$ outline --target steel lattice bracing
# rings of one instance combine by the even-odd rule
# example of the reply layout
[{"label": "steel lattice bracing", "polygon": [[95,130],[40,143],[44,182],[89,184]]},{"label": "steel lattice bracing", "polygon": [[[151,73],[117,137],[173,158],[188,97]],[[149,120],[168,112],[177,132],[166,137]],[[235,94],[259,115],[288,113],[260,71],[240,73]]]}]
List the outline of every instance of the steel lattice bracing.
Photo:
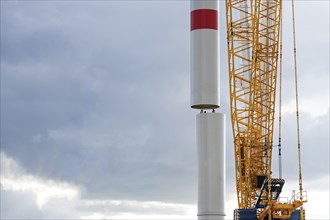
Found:
[{"label": "steel lattice bracing", "polygon": [[270,176],[271,166],[271,157],[273,141],[274,110],[275,106],[276,80],[278,54],[281,6],[281,0],[227,0],[226,4],[229,70],[231,113],[234,140],[237,193],[240,208],[245,208],[254,207],[255,203],[260,192],[260,187],[257,186],[257,176]]}]

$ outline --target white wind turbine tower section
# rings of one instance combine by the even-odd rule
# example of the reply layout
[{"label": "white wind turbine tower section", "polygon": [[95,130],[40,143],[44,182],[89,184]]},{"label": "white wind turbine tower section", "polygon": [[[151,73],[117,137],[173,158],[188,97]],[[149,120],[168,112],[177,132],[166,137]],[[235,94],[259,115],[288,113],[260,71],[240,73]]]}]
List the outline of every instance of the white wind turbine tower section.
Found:
[{"label": "white wind turbine tower section", "polygon": [[196,130],[198,154],[198,220],[223,220],[225,217],[225,115],[214,111],[220,107],[220,87],[219,58],[219,43],[218,20],[219,3],[218,0],[191,0],[191,107],[200,111],[196,118]]}]

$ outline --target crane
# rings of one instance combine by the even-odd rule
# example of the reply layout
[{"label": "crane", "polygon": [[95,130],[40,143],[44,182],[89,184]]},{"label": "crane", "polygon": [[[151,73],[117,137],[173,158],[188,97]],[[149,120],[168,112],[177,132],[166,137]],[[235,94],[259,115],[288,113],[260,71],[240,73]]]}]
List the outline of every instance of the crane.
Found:
[{"label": "crane", "polygon": [[[293,200],[282,202],[278,201],[285,181],[282,177],[272,179],[272,158],[275,111],[276,88],[279,60],[281,52],[282,26],[282,0],[226,0],[226,13],[229,75],[231,116],[234,144],[236,176],[236,185],[238,204],[238,209],[234,210],[234,219],[259,219],[305,219],[305,212],[302,207],[307,200],[303,194],[301,181],[300,142],[298,143],[299,163],[299,193],[293,195]],[[298,140],[299,142],[299,119],[297,106]],[[294,44],[294,54],[296,54],[296,48]],[[294,11],[292,6],[294,22]]]}]

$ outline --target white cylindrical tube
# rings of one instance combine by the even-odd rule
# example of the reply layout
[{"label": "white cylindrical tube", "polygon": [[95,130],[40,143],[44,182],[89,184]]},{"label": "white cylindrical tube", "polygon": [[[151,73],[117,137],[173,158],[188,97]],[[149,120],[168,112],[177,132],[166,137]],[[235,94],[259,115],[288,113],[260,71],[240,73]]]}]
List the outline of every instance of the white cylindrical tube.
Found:
[{"label": "white cylindrical tube", "polygon": [[198,220],[223,220],[225,217],[225,115],[221,113],[201,113],[196,116],[197,126],[197,136],[198,158]]},{"label": "white cylindrical tube", "polygon": [[214,109],[220,107],[220,91],[219,58],[219,45],[218,22],[218,6],[219,8],[218,0],[191,0],[191,107],[198,109]]}]

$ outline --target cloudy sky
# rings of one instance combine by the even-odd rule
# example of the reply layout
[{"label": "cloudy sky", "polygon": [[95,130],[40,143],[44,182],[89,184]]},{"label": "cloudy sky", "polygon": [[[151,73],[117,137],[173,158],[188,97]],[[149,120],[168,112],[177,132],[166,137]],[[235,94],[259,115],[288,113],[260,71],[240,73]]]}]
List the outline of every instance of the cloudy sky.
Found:
[{"label": "cloudy sky", "polygon": [[[189,25],[190,5],[188,0],[173,1],[30,1],[1,0],[1,219],[196,219],[197,187],[197,155],[195,141],[195,111],[190,108],[190,57]],[[308,202],[305,206],[308,219],[329,219],[329,13],[329,1],[296,1],[296,20],[302,147],[304,189],[308,191]],[[284,54],[283,147],[283,175],[286,180],[283,196],[291,197],[292,190],[298,188],[292,46],[292,36],[290,16],[290,2],[284,1]],[[224,6],[221,0],[220,24],[221,38],[221,112],[227,113],[227,195],[226,210],[228,219],[232,219],[232,210],[237,206],[235,190],[234,161],[229,112],[229,104]],[[274,156],[274,175],[278,175],[276,150]],[[275,145],[278,138],[275,131]]]}]

